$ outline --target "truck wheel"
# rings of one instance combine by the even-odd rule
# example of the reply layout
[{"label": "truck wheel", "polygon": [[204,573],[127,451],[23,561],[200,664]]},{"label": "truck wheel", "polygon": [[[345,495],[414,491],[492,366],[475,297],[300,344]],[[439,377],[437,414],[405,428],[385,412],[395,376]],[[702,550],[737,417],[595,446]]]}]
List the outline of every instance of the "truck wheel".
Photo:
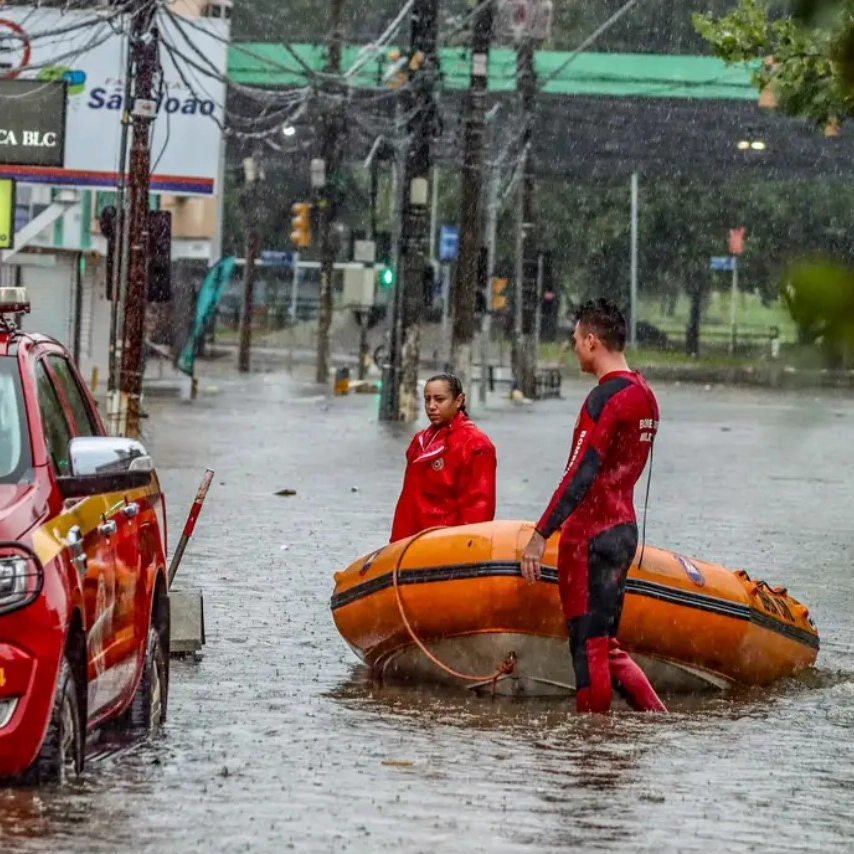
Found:
[{"label": "truck wheel", "polygon": [[63,783],[71,776],[77,777],[82,772],[84,757],[84,736],[81,722],[76,681],[69,661],[63,656],[60,666],[53,706],[47,730],[38,757],[26,773],[24,779],[26,784]]},{"label": "truck wheel", "polygon": [[168,692],[168,672],[166,659],[159,634],[153,627],[149,631],[146,656],[142,676],[129,710],[128,722],[132,728],[151,732],[155,731],[165,722],[166,716]]}]

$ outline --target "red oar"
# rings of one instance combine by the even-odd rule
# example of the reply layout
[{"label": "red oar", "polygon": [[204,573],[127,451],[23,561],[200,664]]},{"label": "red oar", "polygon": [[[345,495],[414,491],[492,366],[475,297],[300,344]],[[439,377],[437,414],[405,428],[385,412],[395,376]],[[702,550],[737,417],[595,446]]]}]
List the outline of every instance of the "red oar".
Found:
[{"label": "red oar", "polygon": [[192,505],[176,550],[173,556],[168,572],[168,583],[170,588],[187,545],[191,537],[214,474],[213,470],[207,469]]}]

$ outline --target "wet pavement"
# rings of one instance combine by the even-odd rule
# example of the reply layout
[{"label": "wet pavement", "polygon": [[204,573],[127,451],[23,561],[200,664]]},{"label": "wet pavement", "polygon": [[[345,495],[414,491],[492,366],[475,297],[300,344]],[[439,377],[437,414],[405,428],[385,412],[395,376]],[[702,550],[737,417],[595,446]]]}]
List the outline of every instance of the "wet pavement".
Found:
[{"label": "wet pavement", "polygon": [[[95,758],[82,781],[61,790],[0,791],[0,852],[9,852],[405,852],[702,851],[851,851],[854,780],[854,665],[851,456],[854,400],[829,393],[791,394],[697,387],[657,386],[662,412],[647,530],[648,542],[728,565],[783,585],[810,607],[823,637],[817,670],[799,680],[732,699],[678,699],[670,716],[652,718],[630,713],[594,718],[577,716],[560,702],[479,698],[438,691],[372,686],[335,630],[328,607],[333,572],[386,541],[410,428],[377,425],[375,396],[328,397],[295,375],[262,372],[242,379],[222,366],[205,365],[198,402],[151,401],[147,430],[169,500],[173,545],[206,465],[217,474],[177,581],[205,589],[207,642],[201,662],[174,662],[167,731],[155,743]],[[499,516],[530,519],[539,514],[562,470],[577,409],[589,383],[574,380],[564,385],[564,399],[521,409],[497,399],[476,419],[494,439],[499,453]],[[292,498],[273,495],[286,486],[298,491]]]}]

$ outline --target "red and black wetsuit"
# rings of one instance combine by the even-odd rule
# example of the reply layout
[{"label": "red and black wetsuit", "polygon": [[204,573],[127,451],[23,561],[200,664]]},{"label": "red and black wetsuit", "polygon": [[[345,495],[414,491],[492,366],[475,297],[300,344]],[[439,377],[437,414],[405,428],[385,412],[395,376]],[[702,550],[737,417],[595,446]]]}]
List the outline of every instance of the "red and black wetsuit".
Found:
[{"label": "red and black wetsuit", "polygon": [[496,504],[496,477],[497,461],[495,448],[489,438],[461,411],[449,424],[438,427],[430,426],[414,436],[406,453],[407,465],[402,489],[395,511],[390,542],[411,536],[430,527],[454,526],[494,520]]},{"label": "red and black wetsuit", "polygon": [[602,377],[585,401],[575,428],[571,453],[563,478],[536,527],[545,539],[561,529],[558,557],[559,589],[570,638],[570,646],[576,679],[578,711],[605,712],[611,707],[612,687],[620,691],[635,709],[665,711],[664,707],[641,670],[618,645],[616,639],[625,592],[626,576],[639,544],[634,505],[634,487],[644,470],[658,426],[659,412],[655,396],[643,378],[635,372],[613,372]]}]

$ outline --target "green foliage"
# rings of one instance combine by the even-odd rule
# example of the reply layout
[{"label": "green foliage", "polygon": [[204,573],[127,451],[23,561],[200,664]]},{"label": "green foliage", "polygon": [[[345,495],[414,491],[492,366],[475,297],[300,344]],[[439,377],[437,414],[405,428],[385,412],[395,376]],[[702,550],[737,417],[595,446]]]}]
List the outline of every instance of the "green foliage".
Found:
[{"label": "green foliage", "polygon": [[[696,29],[712,46],[718,56],[731,63],[746,62],[773,57],[773,62],[763,62],[754,73],[754,84],[760,89],[771,86],[779,109],[786,114],[806,117],[821,126],[851,118],[854,114],[854,0],[796,0],[790,15],[774,19],[767,0],[740,0],[739,5],[727,15],[716,19],[711,14],[693,16]],[[844,362],[845,353],[854,345],[854,272],[825,256],[793,263],[783,281],[780,294],[799,330],[802,342],[818,342],[832,365]],[[843,254],[849,255],[847,228],[836,239],[830,234],[834,246],[820,246],[817,240],[805,248],[809,255],[831,248],[836,258]],[[843,194],[836,190],[825,203],[830,205]]]},{"label": "green foliage", "polygon": [[[773,17],[770,0],[742,0],[729,14],[716,18],[711,13],[693,15],[693,23],[698,32],[712,47],[716,55],[730,63],[751,63],[755,65],[753,80],[759,90],[770,86],[777,100],[777,108],[785,114],[806,117],[820,126],[850,118],[854,113],[854,0],[804,0],[799,4],[801,17],[791,16]],[[773,62],[764,62],[773,57]]]},{"label": "green foliage", "polygon": [[780,294],[800,331],[802,343],[816,343],[820,344],[830,364],[837,365],[843,362],[846,354],[854,345],[854,273],[849,269],[823,258],[799,261],[791,266]]}]

